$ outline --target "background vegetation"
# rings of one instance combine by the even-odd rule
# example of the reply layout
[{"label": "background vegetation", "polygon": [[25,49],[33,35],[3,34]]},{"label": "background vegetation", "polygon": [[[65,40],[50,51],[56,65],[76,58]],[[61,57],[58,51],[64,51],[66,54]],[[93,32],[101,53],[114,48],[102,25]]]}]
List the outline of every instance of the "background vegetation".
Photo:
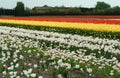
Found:
[{"label": "background vegetation", "polygon": [[120,15],[120,8],[119,6],[111,7],[111,5],[107,3],[103,2],[97,2],[96,6],[93,8],[77,7],[63,7],[65,6],[57,7],[53,7],[45,5],[41,7],[35,7],[32,9],[31,9],[27,7],[26,8],[23,2],[17,2],[17,6],[16,7],[12,9],[8,9],[0,8],[0,15],[7,15],[22,16],[30,16],[45,15]]}]

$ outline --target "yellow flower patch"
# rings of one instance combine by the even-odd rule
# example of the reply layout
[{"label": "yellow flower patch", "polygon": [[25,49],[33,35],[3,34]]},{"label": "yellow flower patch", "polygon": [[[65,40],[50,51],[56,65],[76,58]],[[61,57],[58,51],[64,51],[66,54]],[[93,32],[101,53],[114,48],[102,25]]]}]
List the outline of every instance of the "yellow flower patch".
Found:
[{"label": "yellow flower patch", "polygon": [[54,27],[67,28],[74,29],[78,29],[89,30],[100,31],[105,32],[103,31],[108,32],[120,32],[120,25],[108,24],[100,24],[86,23],[77,23],[63,22],[55,22],[41,21],[33,21],[19,20],[7,20],[3,19],[5,20],[1,19],[0,18],[0,23],[4,23],[15,24],[19,24],[28,25],[39,26]]}]

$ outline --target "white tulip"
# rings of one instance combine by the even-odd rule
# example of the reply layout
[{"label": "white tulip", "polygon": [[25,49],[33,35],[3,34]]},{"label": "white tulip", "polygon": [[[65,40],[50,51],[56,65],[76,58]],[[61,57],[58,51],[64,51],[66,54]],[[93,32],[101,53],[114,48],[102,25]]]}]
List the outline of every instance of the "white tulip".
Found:
[{"label": "white tulip", "polygon": [[35,78],[37,76],[35,75],[37,74],[33,73],[32,72],[31,77]]}]

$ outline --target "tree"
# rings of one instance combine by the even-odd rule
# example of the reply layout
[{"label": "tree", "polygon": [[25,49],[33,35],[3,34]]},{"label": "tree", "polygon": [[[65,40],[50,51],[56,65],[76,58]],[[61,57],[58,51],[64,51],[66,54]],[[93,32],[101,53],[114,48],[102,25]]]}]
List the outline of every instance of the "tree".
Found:
[{"label": "tree", "polygon": [[82,9],[78,8],[74,7],[76,8],[70,8],[68,11],[68,15],[69,13],[72,14],[76,15],[81,14],[81,10]]},{"label": "tree", "polygon": [[48,5],[44,5],[43,7],[50,7]]},{"label": "tree", "polygon": [[24,7],[24,3],[20,2],[17,2],[17,6],[15,8],[15,14],[16,16],[20,16],[24,15],[25,8]]},{"label": "tree", "polygon": [[32,11],[29,7],[25,7],[24,16],[30,16]]},{"label": "tree", "polygon": [[2,8],[0,8],[0,16],[3,15],[4,9]]},{"label": "tree", "polygon": [[107,9],[112,7],[108,4],[104,2],[97,2],[97,4],[95,8],[98,9]]},{"label": "tree", "polygon": [[114,6],[116,7],[111,8],[106,11],[107,14],[116,15],[120,15],[120,7],[118,6]]}]

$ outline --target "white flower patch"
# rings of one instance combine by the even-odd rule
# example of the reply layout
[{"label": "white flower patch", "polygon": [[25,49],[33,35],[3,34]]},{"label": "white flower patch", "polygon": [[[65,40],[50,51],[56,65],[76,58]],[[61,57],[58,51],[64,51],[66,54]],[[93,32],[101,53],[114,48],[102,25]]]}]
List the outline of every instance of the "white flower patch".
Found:
[{"label": "white flower patch", "polygon": [[60,74],[58,74],[58,78],[62,78],[64,77]]},{"label": "white flower patch", "polygon": [[8,73],[5,71],[2,72],[4,76],[5,75]]},{"label": "white flower patch", "polygon": [[[116,40],[103,39],[99,38],[98,37],[94,38],[91,36],[88,37],[84,36],[76,35],[66,34],[62,34],[53,32],[41,31],[29,30],[17,28],[7,27],[2,27],[1,25],[0,29],[2,33],[16,35],[24,37],[28,37],[37,39],[42,40],[50,41],[53,42],[57,42],[66,44],[78,47],[87,47],[88,49],[95,50],[105,50],[103,51],[113,53],[120,54],[120,48],[118,49],[113,48],[116,46],[116,47],[120,47],[120,41]],[[11,33],[5,33],[6,29],[8,32],[11,31],[12,31]],[[7,49],[7,47],[4,48]]]},{"label": "white flower patch", "polygon": [[92,69],[91,68],[87,68],[87,72],[90,73],[92,73]]},{"label": "white flower patch", "polygon": [[24,59],[24,56],[22,55],[21,54],[19,58],[21,59]]},{"label": "white flower patch", "polygon": [[19,63],[18,62],[15,66],[15,68],[18,68],[19,67]]},{"label": "white flower patch", "polygon": [[[119,71],[120,69],[120,64],[119,60],[115,55],[119,55],[120,53],[120,40],[104,39],[96,37],[97,38],[90,36],[84,36],[68,34],[63,34],[55,32],[41,31],[30,30],[19,28],[8,27],[0,26],[0,51],[1,49],[0,58],[0,63],[3,65],[0,67],[6,69],[1,73],[3,76],[10,75],[10,78],[21,78],[21,76],[24,76],[28,78],[34,78],[39,77],[37,78],[42,78],[45,76],[39,76],[40,74],[36,73],[36,70],[40,70],[42,69],[46,70],[43,72],[48,72],[50,68],[46,68],[44,69],[45,66],[49,66],[53,67],[57,70],[62,67],[66,70],[76,69],[80,69],[80,71],[84,72],[88,72],[91,77],[94,68],[89,64],[98,66],[98,70],[101,70],[107,66],[108,66],[114,69],[112,70]],[[47,47],[47,45],[45,43],[41,44],[40,42],[41,40],[45,41],[49,41],[53,46],[52,42],[57,42],[58,44],[54,47],[51,46]],[[84,53],[87,52],[87,49],[91,51],[95,51],[99,54],[100,54],[100,57],[97,58],[95,53],[91,53],[87,55]],[[108,59],[105,57],[101,55],[103,52],[107,54],[108,53],[110,53],[114,55],[115,56],[113,56]],[[73,46],[79,48],[81,49],[79,49],[74,51],[68,50]],[[107,73],[111,76],[115,74],[114,71],[111,70],[111,71]],[[58,74],[58,78],[63,78],[62,75],[63,74]],[[84,67],[87,67],[85,69],[81,67],[83,67],[81,64],[86,64]],[[35,59],[34,62],[36,63],[28,62],[32,60]],[[20,68],[20,72],[16,71]],[[41,58],[40,60],[36,60],[39,58]],[[17,74],[21,73],[20,76]],[[33,53],[34,55],[32,56],[31,54]],[[63,48],[65,49],[61,49],[61,47]],[[40,69],[38,68],[43,67]],[[38,61],[38,63],[35,62]],[[72,63],[76,62],[75,63],[75,64]],[[50,62],[49,64],[47,63]],[[26,54],[26,58],[25,56]]]},{"label": "white flower patch", "polygon": [[80,68],[80,65],[75,65],[75,68]]},{"label": "white flower patch", "polygon": [[8,70],[14,70],[14,66],[13,65],[9,67],[8,66]]},{"label": "white flower patch", "polygon": [[39,76],[38,78],[43,78],[43,76]]},{"label": "white flower patch", "polygon": [[35,78],[37,76],[35,75],[37,74],[33,73],[32,72],[31,77]]},{"label": "white flower patch", "polygon": [[28,68],[28,73],[32,73],[33,69],[31,67],[29,70]]},{"label": "white flower patch", "polygon": [[34,64],[34,68],[37,68],[39,66],[36,64]]}]

